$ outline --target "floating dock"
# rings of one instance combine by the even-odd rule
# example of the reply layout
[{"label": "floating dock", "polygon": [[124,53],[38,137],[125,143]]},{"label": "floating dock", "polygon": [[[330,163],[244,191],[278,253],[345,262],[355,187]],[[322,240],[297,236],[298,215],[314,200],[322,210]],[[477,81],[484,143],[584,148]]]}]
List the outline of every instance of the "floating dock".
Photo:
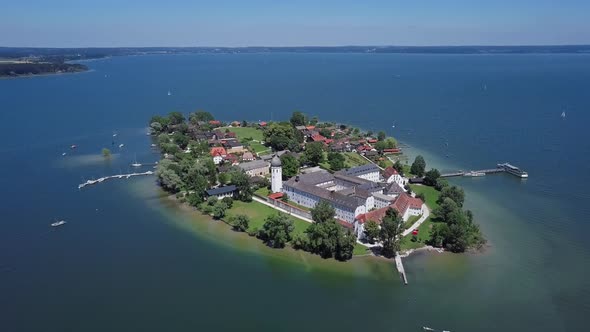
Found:
[{"label": "floating dock", "polygon": [[155,173],[152,171],[145,171],[147,172],[135,173],[121,174],[103,177],[100,178],[95,180],[89,180],[85,182],[78,185],[78,189],[81,189],[87,186],[88,186],[104,182],[104,181],[112,179],[128,179],[128,178],[136,176],[152,175]]}]

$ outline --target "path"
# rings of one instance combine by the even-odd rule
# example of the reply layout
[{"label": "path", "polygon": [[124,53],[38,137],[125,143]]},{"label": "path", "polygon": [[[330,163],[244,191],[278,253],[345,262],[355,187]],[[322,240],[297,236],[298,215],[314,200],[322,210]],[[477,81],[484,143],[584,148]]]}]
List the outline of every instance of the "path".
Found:
[{"label": "path", "polygon": [[430,212],[429,208],[425,205],[425,211],[423,215],[413,224],[406,230],[402,233],[402,237],[404,237],[411,233],[414,229],[416,229],[429,217],[430,213]]}]

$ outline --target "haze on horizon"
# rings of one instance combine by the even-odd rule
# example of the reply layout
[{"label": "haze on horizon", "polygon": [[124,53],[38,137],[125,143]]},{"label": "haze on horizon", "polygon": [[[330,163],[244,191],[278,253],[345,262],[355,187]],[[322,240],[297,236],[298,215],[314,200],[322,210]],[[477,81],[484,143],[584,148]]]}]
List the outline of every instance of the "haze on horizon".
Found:
[{"label": "haze on horizon", "polygon": [[248,1],[226,0],[205,1],[171,0],[90,1],[86,0],[32,0],[24,2],[14,1],[2,4],[3,17],[0,21],[0,46],[23,47],[105,47],[258,46],[332,46],[355,45],[396,45],[419,46],[446,45],[543,45],[590,44],[590,0],[500,0],[488,1],[458,0],[434,1],[369,0],[365,1],[339,0],[314,1],[310,0],[252,0]]}]

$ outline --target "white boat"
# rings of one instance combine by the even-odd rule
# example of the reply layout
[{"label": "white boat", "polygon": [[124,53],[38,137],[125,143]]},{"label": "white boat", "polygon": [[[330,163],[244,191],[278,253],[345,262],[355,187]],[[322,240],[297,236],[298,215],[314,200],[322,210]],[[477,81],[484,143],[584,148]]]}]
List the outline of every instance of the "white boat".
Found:
[{"label": "white boat", "polygon": [[64,152],[63,151],[62,156],[65,156],[67,154]]},{"label": "white boat", "polygon": [[566,114],[564,110],[561,114],[561,117],[564,118],[566,117]]},{"label": "white boat", "polygon": [[53,227],[58,227],[63,225],[67,223],[66,222],[65,220],[59,220],[61,221],[57,221],[50,224],[52,228]]},{"label": "white boat", "polygon": [[170,91],[168,91],[167,95],[170,96],[172,95]]},{"label": "white boat", "polygon": [[156,147],[158,145],[154,144],[151,144],[151,147]]},{"label": "white boat", "polygon": [[134,163],[131,164],[132,167],[141,167],[142,165],[142,164],[137,162],[137,158],[135,157]]},{"label": "white boat", "polygon": [[123,148],[124,144],[121,144],[120,143],[119,148]]}]

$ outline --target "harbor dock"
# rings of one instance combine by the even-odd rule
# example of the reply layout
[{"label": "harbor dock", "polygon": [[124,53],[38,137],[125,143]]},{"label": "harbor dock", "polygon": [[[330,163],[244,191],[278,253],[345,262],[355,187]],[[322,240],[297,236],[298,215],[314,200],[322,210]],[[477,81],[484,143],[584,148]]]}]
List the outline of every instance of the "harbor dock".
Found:
[{"label": "harbor dock", "polygon": [[114,179],[128,179],[128,178],[136,176],[152,175],[155,173],[152,171],[147,171],[145,172],[135,173],[121,174],[108,176],[99,178],[100,179],[92,180],[88,180],[85,182],[78,185],[78,189],[81,189],[87,186],[96,184],[101,183],[107,180]]},{"label": "harbor dock", "polygon": [[498,164],[496,168],[484,169],[483,170],[465,171],[460,170],[460,171],[444,173],[439,176],[444,178],[448,177],[471,176],[475,175],[483,175],[499,173],[508,173],[516,176],[522,178],[528,178],[528,173],[519,169],[519,168],[508,163],[501,163],[503,164]]}]

